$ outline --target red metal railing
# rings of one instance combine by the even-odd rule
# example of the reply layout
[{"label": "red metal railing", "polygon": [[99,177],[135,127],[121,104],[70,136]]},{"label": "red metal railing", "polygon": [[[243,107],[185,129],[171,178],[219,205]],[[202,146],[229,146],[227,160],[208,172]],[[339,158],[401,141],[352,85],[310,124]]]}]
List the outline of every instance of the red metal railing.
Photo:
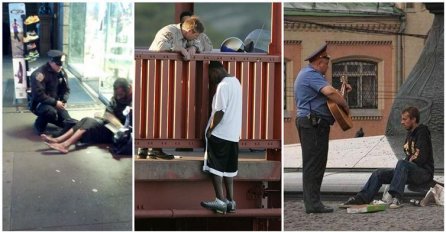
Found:
[{"label": "red metal railing", "polygon": [[206,53],[194,55],[190,61],[184,61],[180,55],[175,53],[152,52],[145,49],[135,49],[136,72],[135,89],[135,136],[136,147],[188,147],[195,148],[204,146],[203,140],[205,128],[210,114],[210,104],[212,91],[209,86],[208,73],[208,63],[212,60],[222,61],[229,73],[237,77],[241,81],[243,98],[242,126],[240,148],[266,148],[281,149],[281,118],[277,111],[281,111],[281,57],[277,56],[264,54],[218,53]]}]

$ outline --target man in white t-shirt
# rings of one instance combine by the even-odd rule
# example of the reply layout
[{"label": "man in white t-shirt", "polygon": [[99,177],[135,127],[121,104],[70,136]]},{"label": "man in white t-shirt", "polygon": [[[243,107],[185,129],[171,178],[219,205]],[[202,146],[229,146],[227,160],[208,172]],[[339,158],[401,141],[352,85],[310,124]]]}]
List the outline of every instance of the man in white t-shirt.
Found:
[{"label": "man in white t-shirt", "polygon": [[[239,80],[235,77],[229,75],[221,63],[217,61],[211,61],[209,65],[209,77],[212,84],[217,85],[216,91],[212,101],[212,111],[206,131],[206,151],[204,161],[203,171],[210,173],[216,195],[215,201],[201,202],[202,206],[220,213],[235,212],[236,206],[233,196],[233,178],[238,174],[238,143],[240,138],[242,115],[242,92]],[[226,187],[226,197],[223,196],[223,179]]]}]

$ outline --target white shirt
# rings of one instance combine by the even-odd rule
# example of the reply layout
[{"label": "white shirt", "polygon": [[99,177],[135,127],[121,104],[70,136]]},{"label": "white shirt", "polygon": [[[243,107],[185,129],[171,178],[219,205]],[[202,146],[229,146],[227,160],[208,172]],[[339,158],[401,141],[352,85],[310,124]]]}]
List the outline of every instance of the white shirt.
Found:
[{"label": "white shirt", "polygon": [[212,101],[212,112],[207,128],[209,127],[212,118],[217,111],[223,111],[224,113],[223,117],[219,124],[216,126],[212,132],[212,135],[222,139],[234,142],[239,142],[241,132],[242,116],[242,94],[241,85],[238,79],[234,77],[226,77],[218,84],[217,89]]},{"label": "white shirt", "polygon": [[[183,36],[181,28],[181,24],[171,24],[164,27],[158,31],[156,35],[149,48],[150,51],[168,51],[177,50],[181,48],[187,48],[193,46],[198,47],[198,52],[202,52],[206,49],[209,49],[205,46],[211,46],[210,50],[212,50],[212,45],[208,37],[199,36],[198,39],[189,41]],[[197,40],[201,38],[202,42],[199,40]]]}]

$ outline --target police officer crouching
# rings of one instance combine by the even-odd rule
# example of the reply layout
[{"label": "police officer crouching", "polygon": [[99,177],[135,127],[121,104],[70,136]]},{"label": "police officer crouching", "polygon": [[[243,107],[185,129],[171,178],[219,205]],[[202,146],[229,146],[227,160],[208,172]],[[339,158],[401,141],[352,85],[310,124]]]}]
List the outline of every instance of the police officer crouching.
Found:
[{"label": "police officer crouching", "polygon": [[61,128],[63,128],[62,133],[70,128],[75,124],[77,120],[71,118],[66,109],[66,104],[69,97],[70,91],[68,84],[68,78],[62,66],[65,59],[65,54],[58,50],[51,50],[47,53],[50,59],[47,63],[43,65],[33,72],[30,79],[31,81],[31,94],[30,109],[37,117],[34,124],[34,128],[37,134],[41,134],[45,132],[48,123],[51,123]]}]

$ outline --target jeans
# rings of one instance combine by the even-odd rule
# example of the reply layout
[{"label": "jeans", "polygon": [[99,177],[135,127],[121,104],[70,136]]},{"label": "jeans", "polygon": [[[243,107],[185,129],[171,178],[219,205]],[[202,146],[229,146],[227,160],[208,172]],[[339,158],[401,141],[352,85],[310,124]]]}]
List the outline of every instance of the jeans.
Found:
[{"label": "jeans", "polygon": [[330,125],[327,121],[323,120],[320,121],[319,125],[313,126],[308,118],[304,117],[296,118],[296,126],[298,131],[301,144],[303,161],[303,195],[305,207],[307,211],[309,211],[324,207],[320,199],[320,190],[326,167],[328,153]]},{"label": "jeans", "polygon": [[399,160],[395,168],[393,169],[379,169],[373,172],[371,176],[365,185],[362,189],[357,195],[364,201],[368,203],[372,201],[375,194],[377,194],[379,190],[383,184],[390,184],[389,193],[394,197],[400,198],[403,196],[404,190],[406,184],[414,184],[418,185],[430,181],[433,177],[429,172],[422,168],[418,167],[415,163],[404,160]]}]

